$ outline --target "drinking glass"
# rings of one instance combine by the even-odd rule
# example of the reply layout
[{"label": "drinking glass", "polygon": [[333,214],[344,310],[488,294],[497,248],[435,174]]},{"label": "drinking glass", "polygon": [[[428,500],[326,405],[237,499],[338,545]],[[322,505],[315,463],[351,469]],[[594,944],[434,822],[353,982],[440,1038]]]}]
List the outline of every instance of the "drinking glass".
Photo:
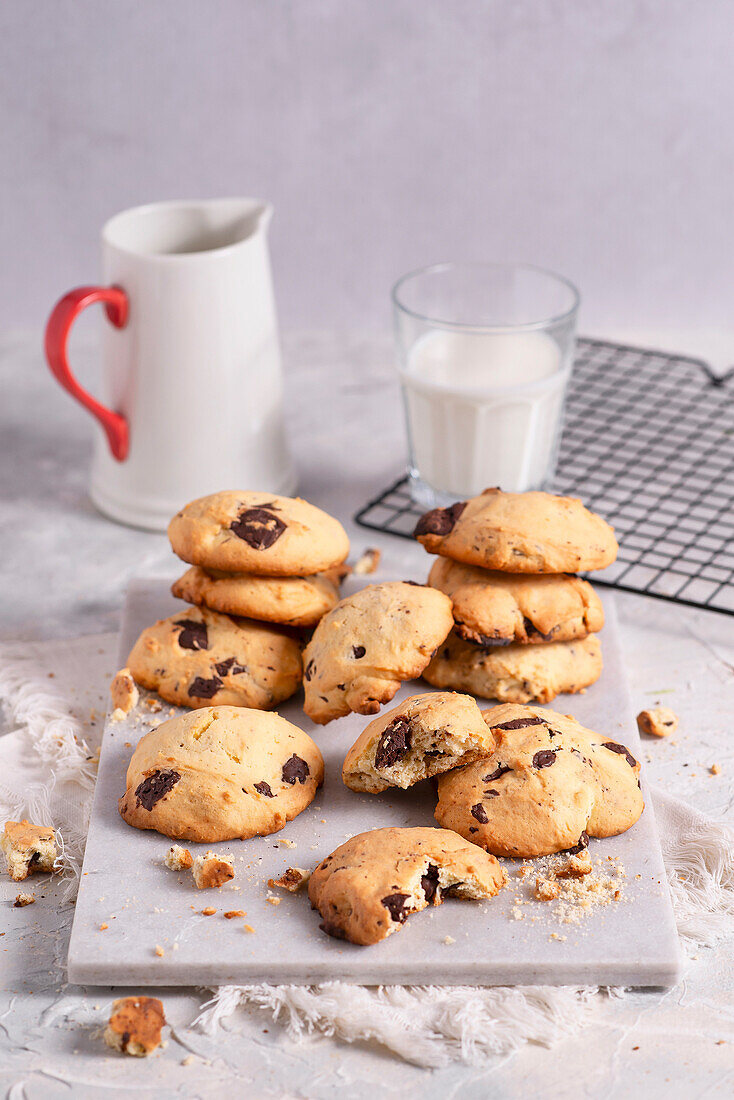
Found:
[{"label": "drinking glass", "polygon": [[547,487],[555,471],[567,387],[573,363],[579,293],[566,278],[530,265],[489,263],[441,263],[409,273],[398,281],[392,292],[397,360],[405,410],[409,449],[409,469],[412,498],[426,507],[442,506],[494,486],[511,492]]}]

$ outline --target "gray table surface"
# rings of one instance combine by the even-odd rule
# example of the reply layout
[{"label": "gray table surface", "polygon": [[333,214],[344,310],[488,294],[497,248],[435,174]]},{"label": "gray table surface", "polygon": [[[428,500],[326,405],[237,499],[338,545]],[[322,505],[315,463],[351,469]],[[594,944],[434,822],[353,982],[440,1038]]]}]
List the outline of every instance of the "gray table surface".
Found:
[{"label": "gray table surface", "polygon": [[[73,1096],[115,1095],[146,1095],[149,1087],[168,1095],[217,1097],[236,1075],[257,1096],[331,1097],[380,1095],[479,1096],[628,1097],[641,1087],[652,1097],[730,1096],[734,1090],[734,1014],[731,1009],[734,980],[734,943],[713,950],[699,950],[682,983],[666,996],[636,993],[608,1006],[595,1029],[569,1035],[550,1050],[527,1046],[498,1066],[485,1070],[456,1065],[431,1072],[401,1063],[367,1043],[349,1047],[327,1038],[305,1046],[291,1043],[270,1020],[254,1010],[239,1012],[217,1039],[196,1038],[196,1049],[206,1060],[176,1072],[188,1048],[173,1038],[159,1058],[171,1076],[142,1075],[139,1062],[106,1059],[90,1041]],[[167,566],[171,560],[166,538],[112,524],[94,511],[86,492],[90,438],[86,415],[54,385],[42,363],[40,335],[19,334],[0,338],[0,589],[2,593],[1,640],[58,638],[115,630],[128,578]],[[680,732],[669,742],[645,741],[643,757],[651,781],[719,819],[733,821],[734,741],[729,733],[734,705],[734,629],[732,619],[622,593],[617,597],[623,645],[633,702],[640,709],[660,699],[680,714]],[[348,521],[358,506],[395,477],[406,459],[402,416],[388,338],[350,334],[295,334],[284,341],[290,439],[300,473],[300,493]],[[30,951],[27,940],[10,945],[3,964],[12,976],[0,998],[0,1084],[17,1097],[71,1096],[59,1068],[70,1044],[61,1042],[62,1023],[51,1013],[44,1018],[43,1043],[38,1038],[39,1017],[60,985],[58,963],[65,955],[69,919],[49,908],[49,927]],[[194,991],[178,991],[166,1006],[182,1030],[202,1000]],[[96,359],[93,341],[73,348],[84,378],[94,385]],[[5,1045],[3,1018],[12,1013],[14,1036],[26,1018],[28,1044]],[[380,540],[347,522],[355,550]],[[33,1068],[45,1049],[45,1073]],[[723,771],[716,777],[708,770],[715,761]]]}]

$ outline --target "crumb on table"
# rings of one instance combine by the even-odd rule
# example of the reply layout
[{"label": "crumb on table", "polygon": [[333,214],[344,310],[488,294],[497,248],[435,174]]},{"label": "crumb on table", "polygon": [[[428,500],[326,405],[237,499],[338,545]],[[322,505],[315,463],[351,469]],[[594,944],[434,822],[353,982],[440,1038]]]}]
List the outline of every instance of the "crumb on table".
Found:
[{"label": "crumb on table", "polygon": [[115,717],[116,711],[122,711],[123,716],[128,714],[137,705],[139,698],[138,689],[129,668],[125,667],[117,672],[110,685],[110,693],[114,707],[113,718],[116,722],[121,719]]},{"label": "crumb on table", "polygon": [[0,847],[4,854],[9,875],[15,881],[22,881],[35,872],[52,872],[57,858],[57,848],[54,828],[47,826],[38,826],[24,819],[20,821],[6,821],[0,840]]},{"label": "crumb on table", "polygon": [[176,871],[181,871],[192,867],[193,862],[193,858],[189,850],[179,845],[173,845],[168,850],[164,858],[165,865],[170,869]]},{"label": "crumb on table", "polygon": [[166,1021],[161,1001],[155,998],[141,996],[124,998],[114,1001],[112,1008],[112,1013],[104,1033],[104,1040],[107,1046],[122,1053],[138,1057],[147,1056],[159,1046],[161,1041],[161,1030]]},{"label": "crumb on table", "polygon": [[19,892],[16,896],[14,903],[14,907],[19,908],[35,903],[35,896],[32,894],[23,892]]},{"label": "crumb on table", "polygon": [[277,888],[284,889],[292,893],[299,891],[309,880],[311,872],[302,868],[294,867],[289,867],[280,878],[276,879],[271,878],[267,880],[269,888]]},{"label": "crumb on table", "polygon": [[233,878],[235,873],[232,858],[225,856],[220,856],[209,850],[206,854],[194,858],[191,869],[194,881],[198,889],[211,888],[218,888]]},{"label": "crumb on table", "polygon": [[679,718],[672,709],[664,707],[656,707],[641,711],[636,718],[639,732],[660,738],[667,737],[673,734],[677,730]]}]

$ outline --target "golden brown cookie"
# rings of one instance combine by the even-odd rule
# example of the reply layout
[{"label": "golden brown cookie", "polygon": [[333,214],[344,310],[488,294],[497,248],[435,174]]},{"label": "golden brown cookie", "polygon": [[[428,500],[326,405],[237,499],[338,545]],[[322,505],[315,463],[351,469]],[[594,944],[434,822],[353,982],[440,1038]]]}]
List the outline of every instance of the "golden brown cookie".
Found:
[{"label": "golden brown cookie", "polygon": [[588,582],[576,576],[564,574],[537,575],[504,573],[466,565],[440,556],[432,566],[428,580],[430,585],[446,593],[452,599],[456,633],[466,640],[482,645],[534,644],[583,638],[602,629],[604,616],[601,600]]},{"label": "golden brown cookie", "polygon": [[414,534],[427,550],[467,564],[514,573],[565,573],[605,568],[615,560],[618,548],[613,530],[602,518],[586,509],[580,500],[541,492],[509,493],[493,488],[472,499],[426,513],[418,522]]},{"label": "golden brown cookie", "polygon": [[470,900],[495,896],[506,881],[506,876],[496,859],[447,830],[431,828],[385,828],[359,834],[340,846],[317,867],[309,880],[309,897],[313,908],[318,909],[323,919],[321,929],[328,935],[362,945],[374,944],[398,930],[410,914],[441,903],[446,895]]},{"label": "golden brown cookie", "polygon": [[475,700],[471,696],[450,692],[431,692],[411,697],[370,723],[349,750],[343,764],[342,780],[353,791],[378,793],[392,787],[407,788],[420,781],[476,759],[491,750],[493,740]]},{"label": "golden brown cookie", "polygon": [[323,724],[349,713],[374,714],[395,695],[402,681],[417,677],[424,670],[437,646],[445,639],[453,624],[450,599],[435,589],[409,582],[390,582],[368,586],[344,599],[320,621],[303,655],[304,671],[305,713],[316,723]]},{"label": "golden brown cookie", "polygon": [[494,751],[481,760],[439,777],[435,820],[496,855],[529,858],[587,845],[589,836],[608,837],[627,831],[640,818],[644,804],[638,781],[639,764],[623,744],[584,728],[572,718],[548,709],[514,705],[500,705],[483,713],[496,741]]},{"label": "golden brown cookie", "polygon": [[424,672],[422,677],[434,687],[459,691],[510,703],[548,702],[561,693],[579,693],[599,678],[603,667],[600,640],[595,634],[576,641],[551,642],[541,645],[517,645],[483,647],[464,641],[453,631]]},{"label": "golden brown cookie", "polygon": [[317,746],[306,733],[276,714],[236,707],[222,706],[193,711],[165,722],[142,737],[133,754],[127,772],[125,793],[119,801],[119,812],[127,823],[141,829],[153,829],[171,838],[210,843],[269,834],[281,829],[310,804],[323,780],[323,759]]},{"label": "golden brown cookie", "polygon": [[156,692],[169,702],[194,708],[215,705],[234,705],[270,709],[294,694],[300,683],[302,673],[301,650],[296,639],[280,629],[245,619],[235,619],[205,608],[187,607],[177,614],[158,622],[142,632],[128,658],[129,669],[138,684]]},{"label": "golden brown cookie", "polygon": [[245,573],[208,572],[199,566],[193,566],[171,586],[173,595],[192,604],[201,605],[226,614],[299,627],[314,626],[339,600],[338,571],[334,571],[302,577],[271,577]]},{"label": "golden brown cookie", "polygon": [[194,501],[185,506],[171,521],[168,532],[174,552],[185,561],[208,569],[276,576],[304,576],[322,572],[343,562],[349,553],[349,540],[339,521],[304,500],[251,491],[223,491]]}]

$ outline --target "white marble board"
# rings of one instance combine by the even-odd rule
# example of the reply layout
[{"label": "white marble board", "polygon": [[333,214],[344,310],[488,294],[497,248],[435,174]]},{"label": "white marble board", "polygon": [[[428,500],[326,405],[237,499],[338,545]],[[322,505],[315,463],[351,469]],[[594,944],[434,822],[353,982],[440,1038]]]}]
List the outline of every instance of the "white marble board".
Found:
[{"label": "white marble board", "polygon": [[[266,882],[291,866],[312,867],[350,835],[379,826],[433,825],[434,799],[430,784],[385,796],[356,795],[343,786],[339,775],[345,751],[370,719],[354,714],[323,727],[316,727],[303,715],[301,694],[279,709],[282,715],[308,731],[320,745],[326,764],[326,782],[312,805],[278,835],[211,846],[235,856],[236,878],[221,890],[195,890],[190,873],[173,874],[162,862],[170,841],[154,832],[135,830],[124,823],[116,810],[132,748],[151,723],[169,715],[169,705],[154,715],[141,704],[125,722],[106,724],[81,883],[68,955],[68,977],[73,983],[100,985],[216,985],[266,982],[307,984],[336,979],[366,984],[565,984],[663,986],[675,984],[679,973],[678,942],[650,799],[640,821],[623,836],[590,843],[592,858],[615,856],[626,870],[622,900],[592,912],[579,924],[561,923],[549,903],[532,900],[532,875],[521,883],[513,877],[518,864],[505,860],[511,880],[499,896],[486,902],[448,901],[411,917],[400,930],[381,944],[363,948],[329,938],[319,930],[320,916],[310,908],[305,890],[295,895],[269,890]],[[628,745],[636,756],[640,747],[621,659],[613,598],[603,593],[607,622],[602,635],[605,668],[601,680],[584,695],[559,697],[552,706]],[[120,645],[122,664],[141,628],[183,607],[170,596],[165,580],[147,578],[131,583],[123,616]],[[395,700],[430,688],[421,681],[405,685]],[[227,920],[222,914],[231,909],[245,910],[246,918]],[[266,902],[269,892],[283,897],[278,907]],[[218,908],[214,917],[200,914],[207,905]],[[210,846],[188,844],[194,855]]]}]

